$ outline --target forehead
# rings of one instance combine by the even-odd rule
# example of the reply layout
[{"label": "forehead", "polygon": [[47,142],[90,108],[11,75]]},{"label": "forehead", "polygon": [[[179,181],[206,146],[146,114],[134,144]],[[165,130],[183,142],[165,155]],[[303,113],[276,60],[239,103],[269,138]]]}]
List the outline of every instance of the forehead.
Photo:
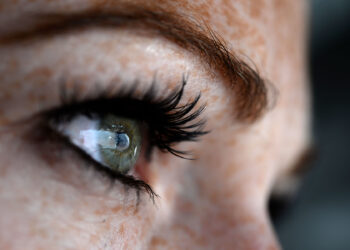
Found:
[{"label": "forehead", "polygon": [[[278,10],[280,11],[289,7],[288,0],[230,0],[203,0],[199,1],[183,0],[151,0],[64,0],[60,1],[42,0],[22,1],[6,0],[0,3],[0,16],[2,22],[1,29],[8,27],[5,23],[10,22],[19,17],[24,18],[29,18],[38,13],[51,13],[55,12],[72,13],[79,11],[92,11],[111,10],[117,8],[129,8],[134,6],[143,7],[150,9],[161,9],[180,14],[187,15],[192,18],[210,23],[213,28],[221,33],[233,32],[242,35],[243,31],[240,27],[247,28],[248,22],[267,22],[268,17],[274,12]],[[17,23],[12,23],[15,27]]]}]

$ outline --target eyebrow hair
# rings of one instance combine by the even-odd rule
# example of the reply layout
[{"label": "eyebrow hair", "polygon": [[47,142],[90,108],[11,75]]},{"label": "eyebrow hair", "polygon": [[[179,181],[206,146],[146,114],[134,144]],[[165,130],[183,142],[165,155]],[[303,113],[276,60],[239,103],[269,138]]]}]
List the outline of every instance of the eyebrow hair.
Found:
[{"label": "eyebrow hair", "polygon": [[268,105],[267,82],[260,76],[258,72],[230,51],[225,41],[221,38],[207,25],[203,22],[202,26],[198,21],[191,18],[161,9],[153,10],[136,6],[123,6],[116,9],[99,11],[93,10],[80,13],[73,13],[63,14],[59,13],[43,14],[38,14],[34,16],[43,21],[31,29],[24,31],[20,31],[0,38],[0,44],[20,42],[29,39],[38,39],[49,36],[68,31],[72,31],[86,27],[95,26],[101,26],[111,28],[123,26],[136,29],[145,28],[148,30],[152,30],[182,47],[197,54],[201,57],[205,59],[209,66],[216,69],[224,78],[229,80],[229,87],[234,91],[235,97],[234,101],[235,105],[234,116],[239,120],[247,122],[252,122],[262,116]]}]

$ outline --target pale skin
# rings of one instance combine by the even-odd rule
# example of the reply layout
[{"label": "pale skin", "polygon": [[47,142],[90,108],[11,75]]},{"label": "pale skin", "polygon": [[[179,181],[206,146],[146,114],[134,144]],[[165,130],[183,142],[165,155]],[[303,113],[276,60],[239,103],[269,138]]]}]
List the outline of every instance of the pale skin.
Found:
[{"label": "pale skin", "polygon": [[[281,249],[267,213],[267,201],[272,192],[290,192],[293,168],[299,158],[310,145],[309,120],[309,97],[305,63],[305,25],[307,9],[303,0],[233,0],[173,1],[115,0],[15,1],[5,0],[0,3],[0,232],[0,249]],[[75,152],[40,135],[40,140],[36,140],[36,114],[60,105],[58,83],[63,80],[79,82],[82,94],[97,85],[103,86],[140,81],[142,87],[147,87],[156,75],[159,89],[171,89],[177,86],[184,74],[189,75],[183,102],[193,99],[201,91],[200,104],[207,104],[202,116],[207,119],[206,128],[211,131],[197,142],[179,143],[178,148],[192,150],[196,160],[190,161],[154,150],[150,163],[139,159],[140,177],[150,185],[158,196],[153,203],[147,193],[141,193],[138,201],[134,190],[117,181],[113,185],[94,170],[81,167],[85,163]],[[69,14],[87,11],[94,13],[123,8],[127,11],[129,5],[172,12],[201,25],[206,25],[225,42],[230,52],[253,67],[268,84],[268,106],[258,118],[248,121],[235,118],[237,94],[230,88],[229,81],[218,68],[210,66],[200,55],[179,45],[153,30],[127,26],[117,28],[93,26],[36,38],[7,40],[11,34],[32,29],[38,23],[46,23],[37,14]]]}]

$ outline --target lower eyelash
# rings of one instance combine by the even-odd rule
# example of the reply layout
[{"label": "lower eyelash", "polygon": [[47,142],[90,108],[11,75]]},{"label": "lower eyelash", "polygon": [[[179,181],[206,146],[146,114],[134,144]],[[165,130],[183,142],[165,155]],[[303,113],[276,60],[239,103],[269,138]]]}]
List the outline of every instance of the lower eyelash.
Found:
[{"label": "lower eyelash", "polygon": [[[199,118],[205,107],[204,104],[195,110],[200,98],[200,94],[192,101],[184,105],[180,105],[187,79],[183,77],[181,86],[163,97],[157,96],[156,85],[155,79],[151,86],[141,98],[136,96],[136,90],[137,84],[133,84],[131,88],[117,91],[112,94],[108,89],[103,89],[86,96],[82,96],[77,85],[69,91],[67,85],[63,84],[61,90],[63,107],[45,113],[47,121],[51,121],[57,124],[69,121],[78,114],[90,117],[98,115],[102,116],[108,114],[112,114],[138,120],[147,125],[148,130],[149,146],[146,150],[146,159],[150,160],[151,151],[155,147],[161,150],[182,158],[189,159],[190,152],[178,150],[174,148],[174,144],[185,141],[196,141],[202,136],[209,132],[204,130],[205,120]],[[132,176],[118,173],[101,165],[93,159],[79,147],[72,145],[69,139],[53,130],[61,137],[67,145],[71,147],[90,163],[101,173],[109,178],[113,184],[116,179],[127,186],[134,188],[139,196],[140,192],[144,191],[149,194],[152,200],[157,196],[152,189],[147,183]]]},{"label": "lower eyelash", "polygon": [[128,187],[132,188],[136,190],[138,202],[140,198],[140,192],[145,192],[149,195],[150,199],[154,202],[155,198],[159,196],[153,191],[150,185],[143,181],[139,180],[134,177],[130,175],[126,175],[118,173],[110,169],[103,166],[94,160],[81,149],[71,143],[67,137],[58,133],[49,126],[47,126],[47,123],[42,122],[38,124],[39,130],[45,132],[39,137],[46,137],[44,138],[35,138],[40,141],[49,138],[53,141],[63,144],[66,148],[74,150],[74,153],[77,153],[81,159],[83,159],[85,163],[84,166],[87,167],[93,167],[97,172],[105,177],[107,177],[111,185],[115,184],[115,180],[117,180]]},{"label": "lower eyelash", "polygon": [[85,160],[91,164],[92,162],[94,167],[100,174],[101,174],[105,176],[110,180],[112,185],[113,185],[115,180],[117,180],[128,187],[132,188],[136,190],[137,196],[138,201],[140,197],[140,192],[146,192],[154,203],[154,198],[159,196],[153,191],[153,190],[151,186],[145,182],[141,180],[136,179],[134,176],[121,174],[103,166],[89,157],[88,155],[83,152],[78,148],[76,149],[80,151],[81,155]]}]

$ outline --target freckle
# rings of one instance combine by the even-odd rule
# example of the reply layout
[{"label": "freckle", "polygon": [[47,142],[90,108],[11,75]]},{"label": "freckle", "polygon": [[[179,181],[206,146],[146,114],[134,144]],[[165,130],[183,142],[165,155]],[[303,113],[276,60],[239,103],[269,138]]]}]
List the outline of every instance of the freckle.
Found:
[{"label": "freckle", "polygon": [[267,9],[266,3],[263,1],[257,1],[259,2],[254,2],[254,4],[251,4],[250,11],[250,16],[255,19],[261,19],[263,14],[264,14],[266,9]]},{"label": "freckle", "polygon": [[[26,74],[25,80],[36,79],[39,77],[44,79],[48,79],[52,74],[52,70],[48,68],[44,67],[33,70],[33,71],[27,75]],[[35,83],[38,85],[42,86],[48,83],[45,81],[36,81]]]},{"label": "freckle", "polygon": [[123,235],[125,231],[125,229],[124,224],[121,224],[118,231],[118,234]]},{"label": "freckle", "polygon": [[97,71],[101,73],[102,73],[106,72],[106,68],[104,64],[99,64],[97,67]]},{"label": "freckle", "polygon": [[61,203],[63,200],[63,198],[61,194],[57,192],[56,192],[53,197],[53,198],[57,203]]},{"label": "freckle", "polygon": [[193,204],[189,202],[182,202],[182,203],[178,205],[179,211],[183,212],[184,213],[190,213],[193,209]]},{"label": "freckle", "polygon": [[74,211],[73,216],[76,221],[80,221],[84,219],[81,213],[79,212],[75,212]]},{"label": "freckle", "polygon": [[236,134],[243,134],[248,130],[247,126],[242,126],[244,127],[241,127],[236,130]]},{"label": "freckle", "polygon": [[202,239],[198,237],[195,231],[188,227],[183,225],[175,225],[174,227],[173,225],[173,230],[179,231],[183,231],[184,232],[190,237],[192,238],[190,239],[194,239],[198,244],[198,241],[201,241]]},{"label": "freckle", "polygon": [[11,120],[7,119],[3,117],[0,117],[0,125],[7,125],[11,123]]},{"label": "freckle", "polygon": [[48,202],[46,200],[42,202],[42,208],[46,208],[48,204]]},{"label": "freckle", "polygon": [[237,142],[235,141],[237,140],[230,140],[229,145],[231,147],[235,146]]},{"label": "freckle", "polygon": [[92,64],[93,63],[95,59],[90,56],[85,56],[84,58],[84,62],[87,64]]},{"label": "freckle", "polygon": [[0,101],[4,101],[9,100],[13,98],[13,93],[9,92],[1,92],[0,95],[0,99],[1,97]]},{"label": "freckle", "polygon": [[167,244],[167,241],[165,239],[158,237],[154,236],[151,241],[150,245],[153,246],[159,246],[159,245],[163,246]]},{"label": "freckle", "polygon": [[8,63],[7,61],[7,68],[9,69],[5,69],[11,72],[12,70],[12,72],[17,70],[18,66],[18,61],[14,59],[10,59]]},{"label": "freckle", "polygon": [[118,213],[122,208],[122,206],[115,206],[117,207],[113,207],[111,210],[112,213]]},{"label": "freckle", "polygon": [[44,196],[48,195],[47,194],[47,190],[48,189],[44,188],[41,190],[41,194]]},{"label": "freckle", "polygon": [[215,96],[212,96],[211,99],[212,102],[216,102],[219,98],[216,94]]},{"label": "freckle", "polygon": [[[6,173],[7,173],[7,168],[0,168],[0,177],[5,177]],[[1,121],[0,119],[0,123],[1,125]]]},{"label": "freckle", "polygon": [[95,244],[97,243],[99,239],[96,235],[92,234],[91,233],[89,240],[90,243]]},{"label": "freckle", "polygon": [[223,120],[221,119],[225,116],[223,115],[227,115],[223,112],[220,112],[215,114],[215,119],[218,120]]},{"label": "freckle", "polygon": [[261,155],[257,157],[256,160],[257,162],[262,163],[265,161],[265,157],[262,155]]},{"label": "freckle", "polygon": [[210,94],[210,92],[209,88],[205,88],[201,89],[201,94],[205,94],[209,92]]},{"label": "freckle", "polygon": [[105,213],[105,209],[98,209],[94,211],[94,214],[98,216],[104,215]]}]

